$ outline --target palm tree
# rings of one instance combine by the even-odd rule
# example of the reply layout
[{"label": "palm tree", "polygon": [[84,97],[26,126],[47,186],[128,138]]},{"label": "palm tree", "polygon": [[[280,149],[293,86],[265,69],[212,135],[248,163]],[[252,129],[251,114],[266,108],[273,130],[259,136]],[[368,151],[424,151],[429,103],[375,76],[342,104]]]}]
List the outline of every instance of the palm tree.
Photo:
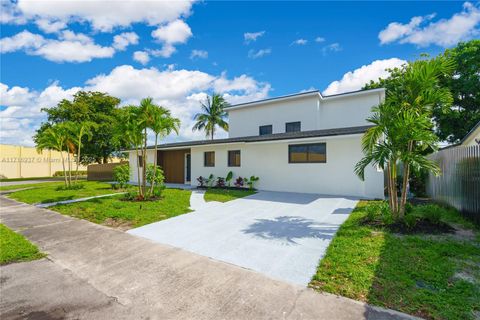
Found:
[{"label": "palm tree", "polygon": [[[439,167],[425,156],[427,150],[436,150],[438,139],[433,132],[432,111],[433,106],[449,107],[452,102],[452,96],[448,89],[440,86],[439,78],[454,71],[453,61],[441,57],[430,60],[418,60],[403,67],[401,75],[391,79],[392,85],[387,95],[384,103],[372,109],[373,115],[366,120],[375,125],[368,130],[362,139],[362,145],[364,157],[355,167],[356,174],[363,180],[365,167],[372,164],[387,170],[389,202],[391,209],[395,216],[400,218],[404,217],[407,194],[407,188],[411,167],[426,169],[435,174],[439,174]],[[397,168],[400,161],[403,166],[401,195],[398,203],[397,190]]]},{"label": "palm tree", "polygon": [[46,149],[47,150],[54,150],[60,152],[62,160],[62,164],[65,182],[65,187],[68,186],[66,169],[65,166],[65,160],[63,154],[64,149],[66,146],[67,137],[67,133],[64,126],[57,124],[37,134],[35,138],[37,151],[41,152]]},{"label": "palm tree", "polygon": [[[142,147],[144,138],[142,125],[140,125],[139,116],[139,108],[135,106],[127,106],[120,109],[119,116],[119,120],[116,135],[121,140],[125,141],[126,144],[132,148],[135,148],[136,155],[136,159],[138,160],[140,155],[139,151]],[[139,179],[138,183],[139,195],[142,199],[143,195],[143,191],[141,186],[141,182]],[[137,176],[140,180],[140,163],[137,161]]]},{"label": "palm tree", "polygon": [[225,121],[227,117],[227,113],[224,109],[230,105],[221,95],[213,93],[211,97],[207,97],[206,103],[201,103],[203,113],[199,113],[195,115],[194,119],[196,122],[192,129],[193,131],[198,130],[204,130],[208,138],[209,135],[213,141],[215,132],[217,125],[224,130],[228,132],[228,123]]},{"label": "palm tree", "polygon": [[[174,132],[178,134],[180,126],[180,120],[171,116],[171,112],[167,109],[160,106],[154,105],[151,106],[147,115],[147,124],[149,128],[153,131],[155,135],[154,154],[154,172],[153,176],[156,177],[157,173],[157,163],[158,151],[157,147],[158,143],[158,136],[165,137]],[[150,191],[152,195],[154,187],[155,179],[151,182]]]},{"label": "palm tree", "polygon": [[76,151],[76,161],[75,180],[75,184],[78,180],[78,169],[80,161],[81,154],[82,140],[85,135],[88,141],[90,141],[93,135],[92,130],[96,125],[91,122],[65,122],[66,127],[71,137],[73,144],[72,148]]}]

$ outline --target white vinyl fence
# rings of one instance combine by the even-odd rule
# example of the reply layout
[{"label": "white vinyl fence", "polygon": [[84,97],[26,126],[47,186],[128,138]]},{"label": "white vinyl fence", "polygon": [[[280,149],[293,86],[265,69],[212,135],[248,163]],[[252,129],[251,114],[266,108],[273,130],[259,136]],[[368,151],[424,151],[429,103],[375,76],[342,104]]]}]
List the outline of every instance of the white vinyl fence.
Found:
[{"label": "white vinyl fence", "polygon": [[430,173],[427,183],[427,193],[434,200],[448,204],[454,207],[476,223],[480,224],[480,145],[475,146],[459,146],[443,149],[431,155],[430,158],[436,161],[440,167],[442,173],[438,178]]}]

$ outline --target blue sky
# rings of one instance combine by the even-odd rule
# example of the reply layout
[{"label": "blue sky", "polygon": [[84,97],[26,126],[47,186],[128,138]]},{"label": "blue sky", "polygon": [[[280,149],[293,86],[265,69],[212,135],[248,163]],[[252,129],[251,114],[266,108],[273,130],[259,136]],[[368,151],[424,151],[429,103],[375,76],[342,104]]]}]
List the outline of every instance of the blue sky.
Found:
[{"label": "blue sky", "polygon": [[465,2],[233,2],[201,2],[119,1],[112,3],[101,1],[90,2],[51,0],[20,0],[14,3],[2,0],[1,27],[0,141],[4,143],[31,145],[31,135],[44,118],[39,108],[53,106],[62,98],[69,98],[80,89],[105,91],[122,99],[123,103],[135,103],[144,96],[152,96],[155,101],[169,107],[183,122],[180,136],[170,138],[176,140],[201,138],[201,134],[191,132],[192,118],[206,94],[216,91],[224,94],[231,103],[235,103],[315,89],[331,94],[359,89],[366,81],[386,75],[384,68],[397,66],[424,53],[435,55],[463,40],[479,38],[480,4]]}]

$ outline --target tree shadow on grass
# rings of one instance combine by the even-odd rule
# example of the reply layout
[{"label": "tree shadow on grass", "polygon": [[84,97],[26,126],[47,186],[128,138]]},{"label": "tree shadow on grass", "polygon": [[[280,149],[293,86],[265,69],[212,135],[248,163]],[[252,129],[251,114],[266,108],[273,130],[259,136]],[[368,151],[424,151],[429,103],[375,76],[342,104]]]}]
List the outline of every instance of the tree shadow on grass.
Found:
[{"label": "tree shadow on grass", "polygon": [[326,224],[319,224],[312,220],[296,216],[280,216],[271,220],[267,219],[256,219],[256,222],[241,231],[246,234],[251,234],[257,237],[270,240],[276,240],[284,242],[288,244],[299,244],[294,240],[301,239],[312,238],[330,240],[333,236],[337,229],[337,227]]}]

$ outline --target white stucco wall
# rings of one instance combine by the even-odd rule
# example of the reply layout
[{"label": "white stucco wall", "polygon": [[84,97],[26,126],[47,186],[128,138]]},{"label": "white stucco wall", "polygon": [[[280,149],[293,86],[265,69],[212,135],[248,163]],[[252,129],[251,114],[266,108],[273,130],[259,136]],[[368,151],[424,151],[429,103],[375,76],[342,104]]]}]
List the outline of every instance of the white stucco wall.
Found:
[{"label": "white stucco wall", "polygon": [[372,107],[378,105],[383,98],[383,91],[368,91],[360,94],[344,95],[339,96],[322,98],[318,95],[299,96],[294,99],[283,101],[274,100],[260,105],[229,109],[229,137],[255,136],[259,134],[259,126],[266,125],[273,125],[273,133],[281,133],[285,132],[285,123],[290,122],[301,121],[301,131],[304,131],[359,126],[368,125],[366,119],[370,114]]},{"label": "white stucco wall", "polygon": [[[249,177],[254,174],[260,178],[256,188],[263,190],[312,193],[351,196],[366,198],[383,198],[383,172],[378,172],[374,167],[369,167],[366,171],[366,180],[362,181],[354,174],[353,169],[355,165],[361,158],[362,154],[360,142],[361,135],[299,141],[258,143],[242,143],[226,145],[217,145],[197,147],[191,147],[192,171],[192,185],[197,185],[196,179],[200,176],[208,177],[212,173],[216,176],[225,177],[229,171],[233,171],[235,176]],[[288,144],[326,142],[327,150],[327,163],[288,164]],[[227,161],[228,150],[241,150],[241,167],[227,167]],[[204,167],[203,156],[204,151],[215,151],[215,167]]]},{"label": "white stucco wall", "polygon": [[[137,164],[137,156],[135,151],[129,151],[129,157],[130,177],[130,182],[133,183],[138,183]],[[152,163],[153,165],[154,157],[154,150],[147,150],[147,163]]]}]

